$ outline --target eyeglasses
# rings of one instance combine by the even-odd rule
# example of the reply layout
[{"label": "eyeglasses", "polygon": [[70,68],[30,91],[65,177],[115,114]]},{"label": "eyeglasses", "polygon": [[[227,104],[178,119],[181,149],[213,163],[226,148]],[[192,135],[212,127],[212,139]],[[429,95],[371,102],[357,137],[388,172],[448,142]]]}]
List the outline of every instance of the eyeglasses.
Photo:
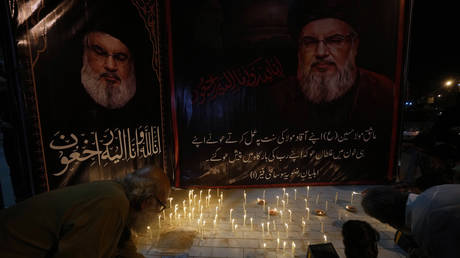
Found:
[{"label": "eyeglasses", "polygon": [[128,54],[124,53],[115,53],[111,54],[107,52],[105,48],[96,44],[91,44],[90,45],[89,40],[87,40],[86,45],[90,50],[98,56],[100,57],[107,58],[111,56],[114,60],[118,62],[123,63],[128,60],[129,57]]},{"label": "eyeglasses", "polygon": [[327,37],[324,39],[320,40],[316,38],[308,36],[299,39],[299,44],[309,51],[316,49],[320,42],[322,42],[330,49],[338,49],[343,48],[345,44],[356,36],[356,34],[352,33],[345,35],[337,34]]},{"label": "eyeglasses", "polygon": [[167,208],[167,206],[162,202],[157,198],[159,197],[154,196],[154,198],[155,198],[157,202],[160,206],[159,212],[161,212]]}]

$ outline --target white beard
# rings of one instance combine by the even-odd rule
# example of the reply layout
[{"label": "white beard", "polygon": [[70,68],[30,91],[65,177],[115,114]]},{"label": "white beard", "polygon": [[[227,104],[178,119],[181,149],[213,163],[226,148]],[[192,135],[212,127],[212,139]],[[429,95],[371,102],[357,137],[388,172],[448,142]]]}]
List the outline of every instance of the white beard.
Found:
[{"label": "white beard", "polygon": [[[94,71],[88,63],[86,53],[83,56],[83,66],[81,70],[81,82],[87,92],[97,104],[109,109],[118,109],[123,107],[136,93],[136,80],[135,73],[131,72],[125,80],[121,80],[120,84],[116,86],[109,82],[101,78],[101,76]],[[134,66],[131,62],[131,71],[134,71]]]},{"label": "white beard", "polygon": [[[336,75],[330,76],[321,75],[311,71],[311,67],[316,61],[312,62],[312,65],[308,67],[301,61],[299,62],[298,75],[298,81],[302,91],[307,98],[309,100],[314,103],[327,103],[337,99],[344,95],[353,85],[357,77],[356,66],[354,63],[354,54],[350,50],[350,54],[343,67],[337,67]],[[334,62],[333,58],[329,57],[321,61],[328,62]]]}]

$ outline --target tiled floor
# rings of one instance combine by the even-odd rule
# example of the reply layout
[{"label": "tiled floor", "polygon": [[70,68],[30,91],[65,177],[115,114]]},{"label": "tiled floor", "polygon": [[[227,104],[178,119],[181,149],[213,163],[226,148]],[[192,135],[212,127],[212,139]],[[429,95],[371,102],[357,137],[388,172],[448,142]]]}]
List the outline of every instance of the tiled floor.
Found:
[{"label": "tiled floor", "polygon": [[[350,203],[352,192],[360,192],[368,186],[313,186],[309,188],[308,207],[310,211],[309,219],[306,210],[307,187],[295,187],[285,188],[287,195],[283,198],[283,188],[236,189],[220,190],[218,195],[215,189],[209,191],[211,198],[208,206],[205,198],[208,194],[208,189],[195,189],[191,197],[193,206],[189,206],[189,196],[190,190],[176,190],[172,192],[172,208],[165,210],[159,222],[157,217],[152,224],[152,234],[147,237],[139,237],[139,248],[146,257],[173,256],[190,257],[293,257],[305,257],[308,245],[312,244],[323,243],[326,235],[327,242],[331,242],[340,257],[345,257],[341,234],[341,226],[344,221],[354,219],[367,221],[380,232],[379,257],[405,257],[405,253],[393,244],[393,238],[396,230],[364,214],[360,205],[361,195],[356,193],[353,197],[353,205],[359,208],[355,214],[347,211],[343,208]],[[160,248],[160,235],[166,232],[177,233],[178,239],[166,249],[163,243]],[[283,200],[285,204],[284,214],[268,217],[267,210],[268,206],[272,209],[277,207],[277,195],[278,199],[278,211],[283,210]],[[194,239],[186,244],[178,238],[186,232],[194,235]],[[314,210],[319,209],[326,209],[326,200],[328,204],[327,216],[316,216]],[[262,198],[265,191],[266,207],[257,203],[257,198]],[[198,227],[200,209],[198,203],[203,206],[202,218]],[[218,198],[223,193],[223,202],[219,207]],[[189,207],[195,207],[193,220]],[[232,212],[233,226],[230,217],[230,208]],[[244,195],[246,191],[246,205],[244,205]],[[217,220],[214,225],[217,205]],[[337,193],[338,199],[335,205],[335,197]],[[173,211],[177,203],[177,213]],[[246,220],[244,225],[244,216],[246,210]],[[184,220],[184,202],[186,208]],[[291,209],[291,219],[288,213]],[[322,233],[321,222],[324,229]],[[253,222],[251,227],[251,217]]]}]

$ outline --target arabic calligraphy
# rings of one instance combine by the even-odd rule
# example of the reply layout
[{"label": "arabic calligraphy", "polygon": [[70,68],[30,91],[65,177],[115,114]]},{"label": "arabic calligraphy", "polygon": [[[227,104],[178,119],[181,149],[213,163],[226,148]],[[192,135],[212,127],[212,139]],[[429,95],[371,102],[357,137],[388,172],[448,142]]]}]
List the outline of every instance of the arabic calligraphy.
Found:
[{"label": "arabic calligraphy", "polygon": [[202,104],[215,99],[220,95],[224,95],[229,91],[238,91],[240,87],[257,87],[263,84],[270,83],[280,78],[285,77],[282,66],[278,59],[274,56],[269,58],[259,58],[248,64],[224,71],[224,72],[212,74],[204,77],[201,77],[199,83],[192,92],[192,104]]},{"label": "arabic calligraphy", "polygon": [[74,162],[91,162],[92,165],[97,163],[100,166],[104,166],[108,163],[117,163],[123,160],[127,161],[131,159],[152,157],[151,156],[161,154],[161,147],[159,126],[140,126],[134,129],[127,128],[125,129],[108,129],[99,134],[97,131],[86,133],[68,133],[56,132],[49,143],[49,148],[54,151],[58,151],[59,164],[63,166],[61,170],[52,174],[55,176],[60,176],[64,174]]},{"label": "arabic calligraphy", "polygon": [[316,179],[319,175],[319,169],[300,169],[297,167],[289,170],[285,170],[279,169],[278,172],[276,168],[270,167],[264,167],[259,169],[250,171],[249,174],[249,178],[252,180],[268,180],[275,179],[288,180],[297,179],[296,181],[312,180]]},{"label": "arabic calligraphy", "polygon": [[355,142],[361,142],[366,143],[377,139],[376,131],[371,126],[370,128],[360,131],[361,130],[349,129],[344,132],[340,132],[336,130],[331,130],[320,132],[307,130],[300,132],[290,132],[289,129],[285,129],[277,134],[274,133],[269,136],[264,135],[260,135],[256,129],[246,131],[238,136],[234,136],[232,132],[229,132],[223,135],[219,135],[213,136],[211,132],[203,136],[193,136],[191,143],[197,148],[203,145],[225,144],[232,145],[232,144],[248,146],[261,146],[262,144],[273,143],[279,145],[295,143],[306,143],[315,145],[319,142],[330,142],[341,143],[354,141]]}]

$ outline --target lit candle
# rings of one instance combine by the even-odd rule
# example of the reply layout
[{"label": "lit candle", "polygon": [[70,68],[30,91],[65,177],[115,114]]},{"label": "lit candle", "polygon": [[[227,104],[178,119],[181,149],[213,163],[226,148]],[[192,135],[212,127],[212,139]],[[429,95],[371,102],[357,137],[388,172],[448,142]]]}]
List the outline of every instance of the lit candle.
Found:
[{"label": "lit candle", "polygon": [[279,206],[279,196],[276,196],[277,200],[277,209]]},{"label": "lit candle", "polygon": [[[279,249],[280,240],[278,236],[277,241],[277,249]],[[278,233],[279,233],[279,232],[278,231]]]},{"label": "lit candle", "polygon": [[270,234],[270,223],[268,220],[267,225],[267,234]]},{"label": "lit candle", "polygon": [[289,193],[286,193],[286,203],[288,206],[289,202]]},{"label": "lit candle", "polygon": [[149,232],[150,238],[151,240],[153,238],[153,234],[150,227],[151,226],[147,226],[147,231]]},{"label": "lit candle", "polygon": [[[219,207],[217,205],[216,207],[215,211],[216,209],[216,214],[218,214]],[[193,210],[192,209],[192,211],[193,211]],[[193,215],[193,212],[192,213]]]},{"label": "lit candle", "polygon": [[210,196],[211,189],[208,189],[208,196]]},{"label": "lit candle", "polygon": [[199,199],[198,203],[198,207],[201,207],[201,199]]},{"label": "lit candle", "polygon": [[246,214],[244,214],[243,219],[243,227],[245,227],[246,218]]},{"label": "lit candle", "polygon": [[283,192],[283,200],[284,198],[284,197],[286,193],[286,189],[284,188],[282,188]]},{"label": "lit candle", "polygon": [[282,200],[283,207],[283,211],[285,211],[285,202],[286,201]]},{"label": "lit candle", "polygon": [[181,219],[181,214],[178,214],[178,222],[180,225]]},{"label": "lit candle", "polygon": [[187,207],[183,207],[184,217],[185,218],[186,217],[186,213]]},{"label": "lit candle", "polygon": [[323,235],[324,240],[325,244],[327,242],[327,238],[326,234]]},{"label": "lit candle", "polygon": [[163,210],[163,219],[166,220],[165,214],[165,210]]},{"label": "lit candle", "polygon": [[266,248],[266,243],[264,241],[263,246],[263,248]]},{"label": "lit candle", "polygon": [[237,231],[238,225],[239,224],[235,224],[235,233]]},{"label": "lit candle", "polygon": [[335,197],[334,204],[337,204],[338,198],[338,192],[336,192]]},{"label": "lit candle", "polygon": [[310,210],[307,206],[306,210],[307,216],[307,220],[310,220]]},{"label": "lit candle", "polygon": [[161,215],[158,216],[159,229],[161,229]]},{"label": "lit candle", "polygon": [[318,193],[316,197],[316,205],[318,205],[320,194]]},{"label": "lit candle", "polygon": [[292,212],[289,208],[288,213],[289,211],[289,221],[292,222]]},{"label": "lit candle", "polygon": [[180,205],[176,204],[175,203],[174,215],[175,219],[177,218],[177,214],[178,206]]},{"label": "lit candle", "polygon": [[245,189],[244,191],[244,202],[246,205],[246,197],[247,195]]},{"label": "lit candle", "polygon": [[213,226],[215,232],[216,227],[216,223],[217,223],[216,219],[213,220]]},{"label": "lit candle", "polygon": [[199,199],[201,202],[202,194],[202,190],[200,190],[199,195]]},{"label": "lit candle", "polygon": [[267,218],[270,219],[270,206],[268,206],[267,213]]},{"label": "lit candle", "polygon": [[285,251],[286,245],[286,241],[283,241],[283,254]]},{"label": "lit candle", "polygon": [[197,194],[194,194],[193,197],[193,204],[196,205],[196,202]]},{"label": "lit candle", "polygon": [[308,199],[305,198],[304,200],[305,202],[305,208],[309,207],[308,206]]},{"label": "lit candle", "polygon": [[204,238],[204,234],[206,222],[207,221],[203,220],[202,229],[202,233],[201,238],[203,239]]},{"label": "lit candle", "polygon": [[232,221],[232,216],[233,208],[231,208],[229,212],[229,221]]},{"label": "lit candle", "polygon": [[283,212],[281,209],[279,213],[280,215],[280,220],[283,221],[284,221],[283,218]]},{"label": "lit candle", "polygon": [[218,206],[221,207],[221,199],[218,199]]},{"label": "lit candle", "polygon": [[310,189],[308,185],[307,187],[307,200],[309,197],[309,193]]},{"label": "lit candle", "polygon": [[251,216],[250,220],[251,226],[251,232],[253,229],[253,219]]},{"label": "lit candle", "polygon": [[231,220],[232,226],[232,230],[234,226],[234,219]]},{"label": "lit candle", "polygon": [[303,217],[302,218],[302,234],[306,233],[305,232],[305,229],[306,223]]},{"label": "lit candle", "polygon": [[294,188],[294,193],[295,193],[294,197],[296,198],[294,198],[296,201],[297,192],[296,188],[295,190]]},{"label": "lit candle", "polygon": [[191,218],[191,213],[190,212],[188,213],[189,223],[191,223],[192,217]]},{"label": "lit candle", "polygon": [[174,214],[171,213],[169,214],[170,224],[172,224],[172,215]]},{"label": "lit candle", "polygon": [[262,231],[262,237],[264,237],[264,223],[261,223]]},{"label": "lit candle", "polygon": [[289,224],[285,223],[286,234],[286,238],[288,238],[288,225]]},{"label": "lit candle", "polygon": [[265,189],[263,192],[263,198],[265,201]]},{"label": "lit candle", "polygon": [[292,241],[291,248],[292,248],[291,253],[292,251],[292,256],[296,255],[295,254],[295,249],[296,245],[295,245],[294,241]]},{"label": "lit candle", "polygon": [[170,203],[170,206],[168,207],[172,207],[172,202],[173,198],[172,197],[168,198],[168,199]]}]

